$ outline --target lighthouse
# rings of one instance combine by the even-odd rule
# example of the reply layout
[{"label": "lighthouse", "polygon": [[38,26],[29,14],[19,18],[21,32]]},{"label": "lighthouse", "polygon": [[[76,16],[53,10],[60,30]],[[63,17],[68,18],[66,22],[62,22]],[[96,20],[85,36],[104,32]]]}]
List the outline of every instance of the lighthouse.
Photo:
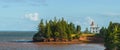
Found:
[{"label": "lighthouse", "polygon": [[98,25],[95,24],[93,20],[90,25],[90,32],[93,33],[99,33],[99,29]]}]

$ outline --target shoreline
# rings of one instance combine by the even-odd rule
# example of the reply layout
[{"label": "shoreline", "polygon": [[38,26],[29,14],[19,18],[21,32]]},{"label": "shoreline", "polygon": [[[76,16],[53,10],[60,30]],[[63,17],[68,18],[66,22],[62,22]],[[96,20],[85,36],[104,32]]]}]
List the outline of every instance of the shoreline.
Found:
[{"label": "shoreline", "polygon": [[50,45],[54,44],[52,45],[57,44],[62,44],[60,45],[65,44],[99,44],[104,45],[104,43],[99,43],[87,42],[32,42],[30,43],[39,44],[45,44]]},{"label": "shoreline", "polygon": [[104,43],[102,42],[96,42],[84,41],[73,41],[61,42],[39,42],[27,41],[10,41],[7,43],[11,42],[9,43],[31,43],[36,44],[40,44],[45,45],[43,44],[49,45],[51,45],[54,44],[52,45],[57,44],[100,44],[104,45]]},{"label": "shoreline", "polygon": [[50,44],[79,44],[84,43],[88,43],[101,44],[105,44],[102,42],[95,42],[91,41],[93,42],[89,41],[71,41],[63,42],[65,41],[53,42],[55,41],[49,42],[41,42],[29,41],[9,41],[7,42],[19,43],[39,43],[48,44],[52,43]]},{"label": "shoreline", "polygon": [[15,42],[0,42],[0,44],[6,45],[7,44],[31,44],[44,45],[68,45],[81,44],[97,44],[104,45],[104,43],[99,43],[87,42],[80,42],[82,41],[76,42],[71,42],[73,41],[67,42],[34,42],[28,41],[30,42],[24,42],[26,41],[23,42],[19,41],[21,42],[16,41],[18,42],[13,41]]}]

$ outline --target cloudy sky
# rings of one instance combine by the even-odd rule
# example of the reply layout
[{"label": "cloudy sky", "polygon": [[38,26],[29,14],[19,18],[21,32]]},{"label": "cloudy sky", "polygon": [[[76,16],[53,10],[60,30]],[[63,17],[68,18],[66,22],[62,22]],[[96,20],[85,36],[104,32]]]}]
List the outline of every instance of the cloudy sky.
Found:
[{"label": "cloudy sky", "polygon": [[52,19],[56,16],[59,20],[59,18],[64,17],[68,22],[72,22],[77,25],[81,25],[82,29],[83,30],[88,27],[89,29],[90,22],[93,21],[101,27],[102,26],[106,26],[104,27],[108,26],[109,22],[111,21],[115,22],[119,22],[120,24],[120,0],[0,0],[0,31],[35,31],[37,30],[37,26],[40,21],[40,19],[44,19],[45,20],[43,21]]}]

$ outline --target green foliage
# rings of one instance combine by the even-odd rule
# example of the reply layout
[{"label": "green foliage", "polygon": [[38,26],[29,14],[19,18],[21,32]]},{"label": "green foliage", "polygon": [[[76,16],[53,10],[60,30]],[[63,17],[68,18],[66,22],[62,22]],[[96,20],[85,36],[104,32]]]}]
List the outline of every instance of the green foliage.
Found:
[{"label": "green foliage", "polygon": [[87,27],[84,32],[84,33],[88,34],[86,33],[90,33]]},{"label": "green foliage", "polygon": [[33,36],[33,40],[36,41],[43,41],[44,37],[42,36],[41,35],[39,32],[37,33]]},{"label": "green foliage", "polygon": [[45,34],[45,27],[43,21],[43,19],[41,19],[41,21],[38,27],[39,29],[39,33],[43,36],[45,36],[44,32]]},{"label": "green foliage", "polygon": [[102,34],[103,32],[105,36],[104,37],[105,44],[104,44],[107,50],[120,50],[120,23],[113,23],[111,21],[107,29],[105,31],[102,27],[101,32]]},{"label": "green foliage", "polygon": [[46,33],[45,37],[49,39],[50,37],[51,39],[51,36],[52,32],[50,28],[50,24],[46,22],[46,29],[45,33]]},{"label": "green foliage", "polygon": [[59,38],[59,32],[55,32],[55,37],[58,38]]},{"label": "green foliage", "polygon": [[[62,18],[61,20],[60,19],[58,20],[56,19],[56,17],[54,18],[54,20],[49,20],[49,22],[46,21],[46,24],[44,24],[43,19],[40,21],[39,27],[38,27],[39,29],[38,29],[38,33],[36,34],[36,36],[33,37],[35,39],[34,37],[38,36],[37,37],[44,37],[45,39],[49,39],[51,38],[54,39],[55,42],[57,39],[63,40],[63,39],[70,41],[72,40],[71,34],[80,33],[81,28],[79,24],[76,28],[75,25],[73,23],[68,23],[64,20],[64,18]],[[39,34],[41,34],[39,35]],[[41,36],[40,36],[41,35]]]},{"label": "green foliage", "polygon": [[100,30],[99,36],[102,38],[106,38],[105,37],[107,33],[107,29],[104,27],[103,26]]},{"label": "green foliage", "polygon": [[76,34],[75,38],[78,39],[80,38],[80,34]]},{"label": "green foliage", "polygon": [[76,32],[79,33],[80,33],[81,28],[80,25],[77,25]]},{"label": "green foliage", "polygon": [[72,40],[71,33],[70,26],[68,25],[66,29],[66,33],[68,33],[67,36],[68,40],[71,41]]},{"label": "green foliage", "polygon": [[75,27],[73,23],[71,23],[69,24],[70,28],[72,34],[73,33],[74,35],[75,31]]}]

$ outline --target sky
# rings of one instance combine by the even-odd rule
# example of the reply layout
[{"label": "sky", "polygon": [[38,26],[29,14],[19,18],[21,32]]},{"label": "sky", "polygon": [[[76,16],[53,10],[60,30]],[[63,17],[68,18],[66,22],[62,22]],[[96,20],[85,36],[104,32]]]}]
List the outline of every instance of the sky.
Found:
[{"label": "sky", "polygon": [[120,23],[120,5],[119,7],[120,3],[120,0],[0,0],[0,31],[37,31],[38,28],[37,27],[40,21],[40,19],[44,19],[44,21],[52,19],[55,17],[57,17],[57,19],[59,19],[63,17],[64,17],[66,21],[67,19],[67,22],[72,22],[76,25],[81,25],[82,31],[86,30],[85,29],[85,28],[89,28],[90,26],[91,21],[94,21],[96,25],[98,25],[100,27],[105,26],[103,27],[107,27],[108,26],[110,21],[115,22],[116,22]]}]

